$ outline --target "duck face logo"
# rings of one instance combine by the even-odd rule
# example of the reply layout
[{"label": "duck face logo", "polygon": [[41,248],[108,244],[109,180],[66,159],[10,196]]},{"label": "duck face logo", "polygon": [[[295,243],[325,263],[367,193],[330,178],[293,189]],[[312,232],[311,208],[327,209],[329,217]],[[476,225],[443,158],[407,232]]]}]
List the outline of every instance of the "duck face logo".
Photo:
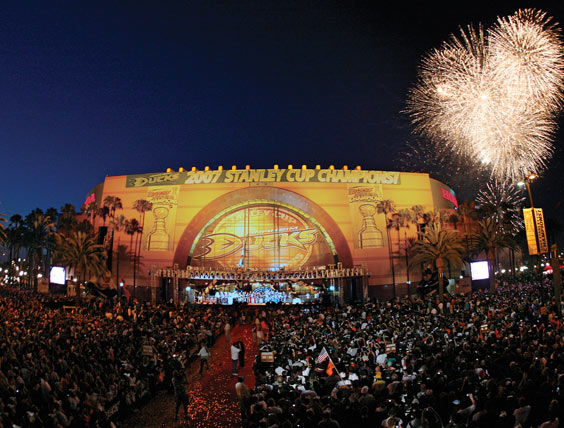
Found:
[{"label": "duck face logo", "polygon": [[318,238],[318,231],[314,226],[296,214],[282,207],[266,205],[259,205],[243,208],[229,213],[208,227],[198,242],[193,259],[195,263],[204,266],[216,266],[224,268],[230,268],[238,266],[253,267],[263,269],[284,267],[290,269],[295,269],[304,265],[307,261]]}]

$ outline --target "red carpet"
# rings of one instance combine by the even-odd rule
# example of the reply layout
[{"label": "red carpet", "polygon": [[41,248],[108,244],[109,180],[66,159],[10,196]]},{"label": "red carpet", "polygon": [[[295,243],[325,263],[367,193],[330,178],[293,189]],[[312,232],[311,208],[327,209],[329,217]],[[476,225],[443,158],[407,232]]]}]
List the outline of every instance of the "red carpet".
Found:
[{"label": "red carpet", "polygon": [[250,388],[254,388],[255,382],[252,367],[257,351],[257,346],[252,337],[251,325],[237,325],[231,333],[231,343],[227,343],[224,336],[220,337],[211,351],[209,372],[200,377],[198,373],[199,367],[199,361],[195,362],[189,372],[189,379],[190,399],[189,414],[191,421],[183,426],[189,426],[205,428],[220,427],[224,428],[241,427],[240,410],[235,391],[235,385],[238,377],[232,375],[232,366],[230,346],[234,342],[239,340],[243,341],[245,348],[245,366],[239,369],[239,376],[244,376],[245,382]]},{"label": "red carpet", "polygon": [[179,421],[175,422],[174,418],[175,410],[175,402],[174,395],[169,395],[162,391],[140,410],[125,421],[123,426],[127,428],[186,428],[190,427],[213,428],[241,428],[240,410],[235,391],[237,377],[232,375],[232,366],[230,349],[231,343],[242,339],[245,346],[245,366],[239,370],[239,375],[245,376],[245,382],[250,388],[254,388],[255,380],[252,370],[252,366],[258,349],[252,338],[252,325],[236,325],[231,334],[230,343],[227,343],[223,334],[217,341],[211,352],[209,371],[199,376],[199,358],[187,370],[190,404],[188,408],[189,421],[182,420],[184,411],[179,411]]}]

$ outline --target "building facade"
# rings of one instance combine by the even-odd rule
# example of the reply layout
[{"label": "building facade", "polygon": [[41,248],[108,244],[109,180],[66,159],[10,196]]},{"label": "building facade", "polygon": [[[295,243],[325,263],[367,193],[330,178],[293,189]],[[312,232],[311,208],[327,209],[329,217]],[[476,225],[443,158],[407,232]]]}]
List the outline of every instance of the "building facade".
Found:
[{"label": "building facade", "polygon": [[[138,220],[143,233],[109,228],[108,233],[112,232],[112,271],[116,279],[130,285],[160,287],[151,281],[151,273],[158,269],[185,269],[189,267],[222,271],[245,268],[263,271],[287,271],[316,270],[328,266],[361,267],[370,274],[364,279],[371,295],[377,286],[409,282],[407,249],[419,235],[421,225],[415,213],[455,208],[457,203],[453,190],[426,174],[355,169],[288,168],[280,169],[276,166],[271,169],[229,169],[178,171],[108,177],[87,196],[101,207],[108,196],[119,197],[124,207],[115,214]],[[137,201],[148,201],[150,209],[144,212],[133,209]],[[135,272],[129,259],[137,251],[140,255]],[[110,222],[97,218],[96,226],[108,226]],[[411,217],[399,214],[407,212],[415,214]]]}]

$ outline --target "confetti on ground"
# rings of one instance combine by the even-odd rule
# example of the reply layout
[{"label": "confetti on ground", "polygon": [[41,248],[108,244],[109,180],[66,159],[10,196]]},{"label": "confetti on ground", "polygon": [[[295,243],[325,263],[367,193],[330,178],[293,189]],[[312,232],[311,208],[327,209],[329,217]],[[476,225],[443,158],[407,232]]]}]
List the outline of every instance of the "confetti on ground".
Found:
[{"label": "confetti on ground", "polygon": [[[212,349],[208,373],[204,371],[203,375],[199,374],[199,359],[193,362],[187,369],[188,386],[190,398],[190,403],[188,407],[188,419],[184,419],[184,412],[180,409],[178,421],[175,421],[175,403],[174,396],[162,391],[145,406],[126,420],[123,426],[129,428],[228,428],[242,427],[239,406],[235,392],[237,377],[232,375],[232,366],[230,348],[230,343],[226,342],[225,337],[221,335]],[[252,369],[252,364],[257,353],[257,346],[252,337],[251,330],[251,325],[236,325],[231,333],[231,342],[242,340],[245,347],[245,366],[239,370],[239,375],[245,376],[245,382],[250,388],[254,388],[255,381]]]}]

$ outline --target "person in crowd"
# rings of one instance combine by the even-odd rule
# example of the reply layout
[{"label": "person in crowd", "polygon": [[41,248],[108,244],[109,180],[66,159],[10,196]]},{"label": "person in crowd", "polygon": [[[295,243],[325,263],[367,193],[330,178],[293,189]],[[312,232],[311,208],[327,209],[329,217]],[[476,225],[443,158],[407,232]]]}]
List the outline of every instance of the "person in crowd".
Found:
[{"label": "person in crowd", "polygon": [[238,380],[235,386],[236,393],[238,401],[240,405],[241,415],[242,420],[245,421],[247,418],[247,413],[248,409],[249,401],[251,394],[249,387],[244,383],[244,377],[239,375]]},{"label": "person in crowd", "polygon": [[204,342],[201,342],[200,347],[198,354],[200,358],[200,364],[199,375],[203,374],[203,370],[204,366],[209,372],[209,363],[210,353],[207,347]]},{"label": "person in crowd", "polygon": [[231,346],[231,352],[232,368],[232,372],[233,376],[237,376],[238,374],[238,364],[239,358],[240,348],[238,347],[236,342],[234,342]]},{"label": "person in crowd", "polygon": [[178,415],[180,407],[182,407],[184,412],[184,417],[187,418],[188,417],[188,413],[189,397],[187,389],[187,381],[185,372],[181,369],[176,370],[173,376],[173,382],[175,398],[176,407],[175,408],[175,421],[178,420]]},{"label": "person in crowd", "polygon": [[236,345],[239,349],[239,353],[238,357],[239,363],[239,368],[244,367],[245,363],[245,348],[244,344],[242,340],[240,340],[236,342]]},{"label": "person in crowd", "polygon": [[226,322],[224,328],[225,340],[228,342],[230,342],[231,338],[231,326],[229,322],[230,321]]}]

